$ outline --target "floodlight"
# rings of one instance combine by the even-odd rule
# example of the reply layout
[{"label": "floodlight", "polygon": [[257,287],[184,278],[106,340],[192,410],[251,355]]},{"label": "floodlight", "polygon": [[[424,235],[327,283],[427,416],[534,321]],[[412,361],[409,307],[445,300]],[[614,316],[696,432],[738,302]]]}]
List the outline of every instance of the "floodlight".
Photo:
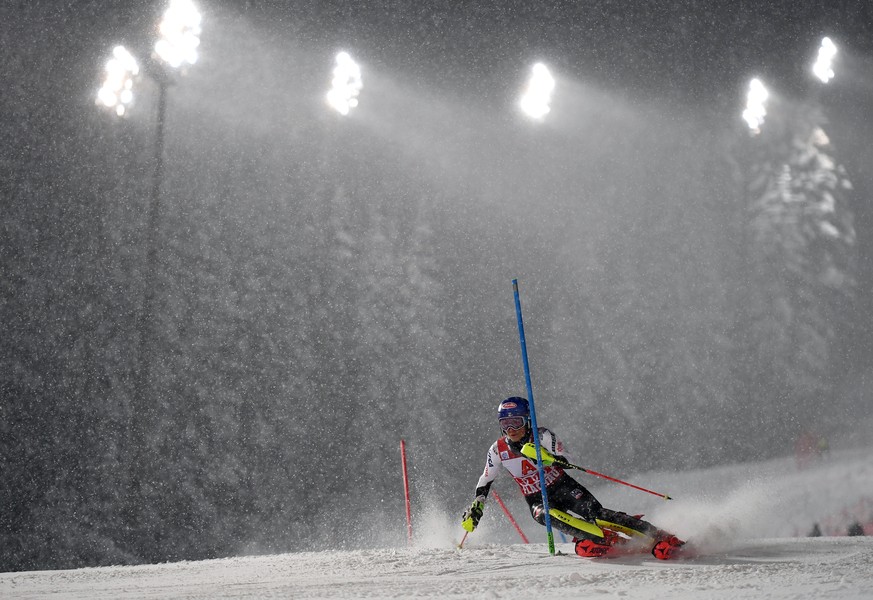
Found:
[{"label": "floodlight", "polygon": [[165,12],[159,26],[160,39],[155,43],[155,54],[163,61],[173,68],[177,68],[185,64],[193,64],[198,60],[197,49],[200,43],[201,25],[201,16],[194,4],[189,0],[171,0],[169,6]]},{"label": "floodlight", "polygon": [[742,118],[746,121],[750,129],[754,133],[758,133],[766,115],[766,110],[764,104],[770,94],[759,79],[755,78],[750,81],[746,107],[742,114]]},{"label": "floodlight", "polygon": [[336,57],[336,65],[333,71],[332,87],[327,94],[327,101],[329,105],[342,115],[347,115],[351,109],[358,105],[358,96],[362,87],[361,69],[347,52],[339,52]]},{"label": "floodlight", "polygon": [[555,81],[548,68],[543,63],[536,63],[532,68],[532,73],[527,85],[525,92],[520,101],[520,106],[524,113],[535,119],[543,119],[550,111],[550,106],[551,98],[555,85]]},{"label": "floodlight", "polygon": [[821,42],[817,59],[812,68],[814,75],[824,83],[828,83],[834,76],[834,72],[832,68],[833,60],[837,52],[836,46],[828,37],[824,37]]},{"label": "floodlight", "polygon": [[139,73],[139,67],[134,57],[122,46],[117,46],[113,49],[112,56],[107,62],[105,69],[105,79],[97,94],[96,103],[114,110],[118,116],[124,116],[127,107],[133,102],[133,80]]}]

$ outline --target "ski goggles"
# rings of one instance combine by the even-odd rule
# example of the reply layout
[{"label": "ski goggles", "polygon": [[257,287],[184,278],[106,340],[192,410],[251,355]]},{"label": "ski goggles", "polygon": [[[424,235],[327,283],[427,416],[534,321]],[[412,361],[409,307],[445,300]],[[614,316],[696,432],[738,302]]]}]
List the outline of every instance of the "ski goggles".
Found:
[{"label": "ski goggles", "polygon": [[527,418],[520,416],[503,417],[498,420],[502,431],[517,430],[525,427],[527,423]]}]

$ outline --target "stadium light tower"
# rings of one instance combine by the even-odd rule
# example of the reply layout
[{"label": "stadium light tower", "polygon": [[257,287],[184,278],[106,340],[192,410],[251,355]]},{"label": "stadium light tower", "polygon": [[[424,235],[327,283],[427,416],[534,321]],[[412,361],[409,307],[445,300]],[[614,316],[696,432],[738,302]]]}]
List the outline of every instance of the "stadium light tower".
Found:
[{"label": "stadium light tower", "polygon": [[151,61],[146,70],[158,87],[158,93],[153,180],[150,201],[146,246],[146,261],[143,305],[138,322],[140,367],[138,371],[137,393],[141,399],[140,408],[144,406],[150,387],[151,376],[150,369],[153,362],[151,355],[151,340],[156,272],[161,190],[164,172],[164,137],[168,87],[173,81],[170,69],[176,70],[186,65],[193,65],[198,59],[197,49],[200,42],[201,16],[191,0],[171,0],[158,27],[160,37],[155,43]]},{"label": "stadium light tower", "polygon": [[331,88],[328,92],[326,98],[328,104],[335,110],[343,115],[348,115],[351,109],[358,106],[358,97],[363,86],[360,66],[355,62],[347,52],[339,52],[336,56]]},{"label": "stadium light tower", "polygon": [[[136,406],[133,410],[133,420],[140,418],[147,409],[151,379],[150,369],[153,363],[151,342],[156,272],[161,190],[164,173],[164,131],[168,88],[174,81],[172,72],[186,65],[192,65],[197,61],[201,30],[201,15],[191,0],[170,0],[158,26],[159,37],[149,58],[143,65],[143,71],[158,87],[157,109],[154,154],[154,167],[145,244],[146,250],[143,283],[143,301],[137,324],[139,340],[139,364],[135,385]],[[133,55],[122,46],[116,46],[107,64],[104,82],[97,94],[96,104],[113,110],[117,116],[125,116],[134,99],[134,85],[140,73],[140,67]],[[132,437],[137,439],[140,428],[133,425]],[[132,444],[136,449],[141,440],[133,439]]]},{"label": "stadium light tower", "polygon": [[555,81],[548,68],[542,63],[535,63],[532,68],[531,76],[519,103],[521,110],[532,119],[541,120],[550,112],[551,97],[555,86]]},{"label": "stadium light tower", "polygon": [[750,83],[747,98],[746,107],[742,115],[752,133],[756,134],[760,133],[760,128],[764,121],[766,114],[765,103],[769,95],[768,91],[759,79],[753,78]]},{"label": "stadium light tower", "polygon": [[824,37],[819,48],[817,59],[813,65],[812,70],[814,75],[823,83],[828,83],[834,76],[833,65],[833,61],[837,53],[837,47],[828,37]]}]

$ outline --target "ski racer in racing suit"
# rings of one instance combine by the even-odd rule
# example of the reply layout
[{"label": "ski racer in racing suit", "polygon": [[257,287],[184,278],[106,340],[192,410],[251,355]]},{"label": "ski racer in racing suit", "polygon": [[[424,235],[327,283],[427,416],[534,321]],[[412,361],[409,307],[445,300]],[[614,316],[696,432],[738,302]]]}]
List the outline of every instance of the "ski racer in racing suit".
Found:
[{"label": "ski racer in racing suit", "polygon": [[[658,558],[667,559],[684,543],[674,536],[637,517],[603,507],[593,495],[557,465],[544,466],[550,516],[554,527],[572,537],[577,555],[589,557],[603,556],[629,540],[646,540],[653,545],[650,551]],[[546,524],[537,462],[524,456],[521,451],[524,444],[533,441],[528,400],[520,397],[511,397],[499,403],[498,417],[503,435],[490,447],[484,470],[477,483],[474,502],[464,514],[462,524],[469,533],[478,525],[490,487],[502,468],[506,469],[515,480],[527,502],[533,518],[542,525]],[[563,444],[552,431],[544,427],[537,427],[541,447],[556,458],[565,459]],[[629,537],[619,536],[618,531]]]}]

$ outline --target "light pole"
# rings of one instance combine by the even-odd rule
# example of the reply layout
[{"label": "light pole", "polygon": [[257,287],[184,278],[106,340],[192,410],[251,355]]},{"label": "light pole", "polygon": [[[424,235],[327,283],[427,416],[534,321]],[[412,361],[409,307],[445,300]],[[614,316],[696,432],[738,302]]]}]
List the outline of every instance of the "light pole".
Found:
[{"label": "light pole", "polygon": [[[144,72],[158,87],[155,140],[153,161],[154,167],[149,203],[145,240],[145,262],[143,276],[143,299],[136,325],[138,337],[138,367],[135,372],[133,400],[128,419],[127,447],[130,476],[129,512],[130,526],[135,529],[137,525],[135,506],[141,495],[141,483],[143,475],[149,477],[153,472],[146,448],[145,435],[155,402],[150,402],[152,387],[154,312],[160,217],[161,191],[164,174],[164,145],[168,87],[173,81],[172,70],[196,63],[199,43],[201,16],[191,0],[171,0],[158,27],[160,36],[149,59],[145,64]],[[113,110],[117,116],[126,116],[134,98],[133,89],[140,70],[134,56],[118,45],[106,67],[106,79],[97,96],[97,104]]]},{"label": "light pole", "polygon": [[[348,52],[342,51],[336,54],[332,71],[331,86],[325,96],[325,103],[342,118],[349,117],[351,111],[358,106],[360,93],[363,88],[362,70],[360,65],[354,60]],[[335,119],[331,118],[326,122],[327,132],[323,137],[324,141],[322,147],[325,157],[325,163],[329,165],[331,169],[338,169],[341,165],[339,149],[344,145],[339,141],[339,129]],[[334,219],[341,218],[343,211],[337,209],[338,195],[332,193],[324,204],[324,222],[322,242],[326,251],[328,241],[331,237],[330,229],[333,225]]]},{"label": "light pole", "polygon": [[[191,0],[171,0],[158,26],[160,36],[149,59],[145,64],[145,72],[158,88],[155,141],[153,162],[154,168],[149,204],[145,244],[146,248],[145,256],[143,304],[137,320],[137,330],[139,338],[139,363],[135,386],[136,408],[133,412],[139,417],[143,415],[150,385],[151,359],[151,335],[157,264],[161,192],[164,173],[164,150],[167,91],[173,80],[171,70],[196,63],[201,29],[201,16]],[[106,63],[104,83],[97,94],[96,103],[113,111],[120,117],[127,116],[134,99],[134,85],[140,73],[140,67],[133,55],[122,46],[113,48],[112,58]]]},{"label": "light pole", "polygon": [[152,341],[154,332],[154,306],[157,271],[161,194],[164,172],[165,127],[168,89],[172,82],[170,69],[177,69],[186,64],[194,64],[197,59],[197,49],[199,42],[201,16],[190,0],[171,0],[159,26],[160,37],[155,44],[151,60],[147,65],[147,72],[158,87],[153,178],[150,196],[146,243],[146,260],[143,281],[143,304],[137,324],[139,343],[139,364],[135,384],[132,432],[134,453],[142,457],[146,452],[144,435],[150,409],[156,404],[149,399],[152,393],[152,368],[154,364],[154,350]]},{"label": "light pole", "polygon": [[158,237],[159,233],[161,192],[164,170],[164,129],[169,81],[165,76],[155,77],[158,90],[155,142],[153,163],[154,167],[149,206],[148,220],[146,232],[146,256],[143,280],[143,301],[137,324],[139,343],[139,364],[135,386],[136,404],[135,417],[142,416],[151,387],[151,337],[154,319],[153,310],[155,295],[155,284],[157,273]]}]

